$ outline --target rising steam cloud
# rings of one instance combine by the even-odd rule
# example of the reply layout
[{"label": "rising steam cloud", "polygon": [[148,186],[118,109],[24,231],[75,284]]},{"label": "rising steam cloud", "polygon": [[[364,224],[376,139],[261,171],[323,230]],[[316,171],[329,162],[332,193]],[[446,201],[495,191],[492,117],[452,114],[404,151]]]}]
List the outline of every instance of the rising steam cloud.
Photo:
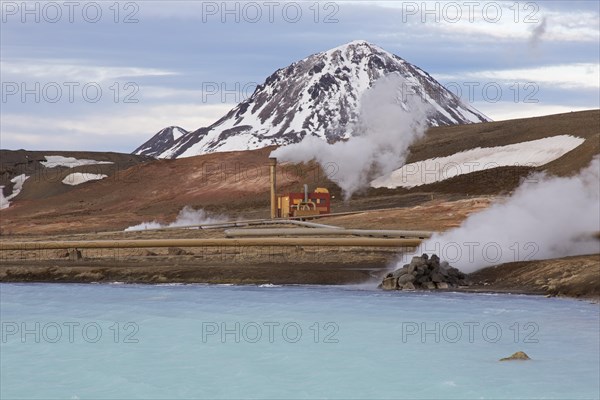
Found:
[{"label": "rising steam cloud", "polygon": [[542,38],[546,32],[547,26],[547,19],[545,16],[540,23],[539,25],[532,29],[531,34],[529,40],[529,44],[531,48],[537,48],[537,47],[541,41]]},{"label": "rising steam cloud", "polygon": [[594,254],[600,252],[600,242],[594,236],[600,229],[600,160],[596,156],[589,166],[573,177],[549,177],[543,174],[534,175],[515,190],[514,194],[504,203],[498,203],[479,213],[469,216],[460,227],[434,236],[421,245],[419,252],[435,253],[452,265],[468,273],[484,267],[507,262],[554,258],[584,254]]},{"label": "rising steam cloud", "polygon": [[362,97],[358,124],[354,127],[352,135],[348,140],[329,144],[314,136],[306,136],[301,142],[282,147],[272,152],[271,156],[283,161],[296,162],[305,162],[315,159],[326,172],[331,170],[331,165],[335,166],[335,172],[329,174],[329,178],[339,185],[346,200],[355,192],[367,188],[372,177],[387,174],[404,164],[410,144],[423,135],[427,127],[427,116],[433,107],[421,99],[413,85],[400,75],[395,73],[379,79]]},{"label": "rising steam cloud", "polygon": [[146,222],[126,228],[125,231],[137,231],[151,229],[156,229],[168,227],[178,227],[200,225],[225,222],[229,219],[224,216],[218,215],[210,215],[202,209],[195,210],[195,209],[189,206],[185,206],[179,213],[175,221],[169,224],[162,224],[156,221]]}]

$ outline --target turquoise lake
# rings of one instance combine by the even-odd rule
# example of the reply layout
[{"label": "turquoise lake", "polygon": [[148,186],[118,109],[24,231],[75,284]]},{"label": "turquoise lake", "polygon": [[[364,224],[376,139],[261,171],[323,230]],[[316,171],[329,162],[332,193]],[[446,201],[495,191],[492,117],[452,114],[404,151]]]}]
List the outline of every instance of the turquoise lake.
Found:
[{"label": "turquoise lake", "polygon": [[[0,356],[0,398],[5,399],[159,399],[226,398],[447,399],[596,399],[600,397],[600,306],[584,301],[516,295],[383,292],[367,286],[261,286],[77,284],[0,284],[1,351]],[[533,360],[502,362],[497,361],[517,351],[525,351]]]}]

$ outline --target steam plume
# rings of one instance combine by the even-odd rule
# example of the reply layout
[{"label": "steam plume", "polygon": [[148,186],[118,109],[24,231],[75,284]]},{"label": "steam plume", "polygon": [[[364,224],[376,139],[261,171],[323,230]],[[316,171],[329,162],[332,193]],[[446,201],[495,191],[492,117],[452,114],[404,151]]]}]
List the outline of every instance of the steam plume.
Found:
[{"label": "steam plume", "polygon": [[600,229],[600,159],[596,156],[589,166],[583,169],[578,175],[570,177],[549,177],[543,174],[534,175],[522,184],[506,202],[498,203],[479,213],[469,216],[460,227],[434,236],[421,245],[419,252],[436,253],[443,259],[467,273],[484,267],[507,262],[555,258],[583,254],[594,254],[600,252],[600,242],[594,236]]},{"label": "steam plume", "polygon": [[532,30],[531,35],[529,39],[529,43],[532,48],[537,48],[541,40],[542,36],[546,33],[547,21],[546,17],[544,17],[539,25],[538,25]]},{"label": "steam plume", "polygon": [[169,224],[161,224],[156,221],[146,222],[126,228],[125,231],[136,231],[150,229],[155,229],[167,227],[178,227],[194,225],[199,225],[223,222],[229,220],[225,217],[220,215],[210,215],[202,209],[195,210],[195,209],[189,206],[185,206],[179,213],[175,221]]},{"label": "steam plume", "polygon": [[423,135],[427,127],[427,114],[432,110],[432,106],[423,101],[414,85],[398,74],[394,73],[379,79],[362,97],[358,124],[354,127],[352,135],[348,140],[329,144],[313,136],[306,136],[301,142],[279,148],[271,153],[271,157],[276,157],[282,161],[301,162],[316,160],[325,171],[332,164],[336,166],[336,171],[328,177],[338,184],[342,190],[345,199],[349,199],[354,192],[367,187],[373,175],[384,175],[404,164],[410,144]]}]

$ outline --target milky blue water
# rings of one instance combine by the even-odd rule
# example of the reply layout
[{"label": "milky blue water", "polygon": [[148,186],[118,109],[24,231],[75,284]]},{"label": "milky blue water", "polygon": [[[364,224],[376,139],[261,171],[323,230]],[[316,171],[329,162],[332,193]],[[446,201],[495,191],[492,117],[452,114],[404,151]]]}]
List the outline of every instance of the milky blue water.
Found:
[{"label": "milky blue water", "polygon": [[[445,293],[439,294],[385,292],[355,287],[286,286],[282,287],[181,285],[177,286],[122,285],[0,284],[2,336],[0,358],[0,397],[52,399],[167,398],[439,398],[467,399],[542,398],[565,399],[598,398],[600,388],[599,305],[580,301],[523,296]],[[524,350],[533,360],[525,362],[498,362],[499,358]]]}]

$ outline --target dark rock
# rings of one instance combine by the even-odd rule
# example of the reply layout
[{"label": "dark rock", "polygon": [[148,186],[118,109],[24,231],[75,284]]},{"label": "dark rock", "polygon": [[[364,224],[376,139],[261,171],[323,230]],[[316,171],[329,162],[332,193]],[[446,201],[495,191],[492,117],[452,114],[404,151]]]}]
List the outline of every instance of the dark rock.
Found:
[{"label": "dark rock", "polygon": [[[421,256],[416,256],[412,258],[410,264],[406,264],[401,268],[386,276],[385,281],[387,280],[386,287],[405,290],[405,286],[408,290],[421,289],[425,290],[446,289],[461,286],[468,286],[470,283],[465,274],[445,261],[441,262],[438,256],[434,254],[430,257],[425,254]],[[395,278],[395,282],[390,280]]]},{"label": "dark rock", "polygon": [[408,273],[408,269],[402,268],[393,272],[392,275],[393,277],[398,278],[403,275],[407,274]]},{"label": "dark rock", "polygon": [[444,280],[448,283],[454,285],[458,285],[459,281],[459,279],[457,277],[453,276],[449,276]]},{"label": "dark rock", "polygon": [[434,254],[433,254],[429,260],[427,260],[427,264],[430,269],[434,269],[439,268],[440,264],[440,260],[438,256]]},{"label": "dark rock", "polygon": [[390,277],[392,278],[385,278],[382,283],[381,286],[383,290],[394,290],[398,289],[398,279],[396,278]]},{"label": "dark rock", "polygon": [[410,282],[414,282],[415,278],[415,276],[411,274],[404,274],[398,278],[398,284],[401,285]]},{"label": "dark rock", "polygon": [[410,265],[412,265],[418,268],[419,266],[423,266],[427,265],[427,262],[420,257],[416,256],[414,257],[413,257],[410,263]]}]

